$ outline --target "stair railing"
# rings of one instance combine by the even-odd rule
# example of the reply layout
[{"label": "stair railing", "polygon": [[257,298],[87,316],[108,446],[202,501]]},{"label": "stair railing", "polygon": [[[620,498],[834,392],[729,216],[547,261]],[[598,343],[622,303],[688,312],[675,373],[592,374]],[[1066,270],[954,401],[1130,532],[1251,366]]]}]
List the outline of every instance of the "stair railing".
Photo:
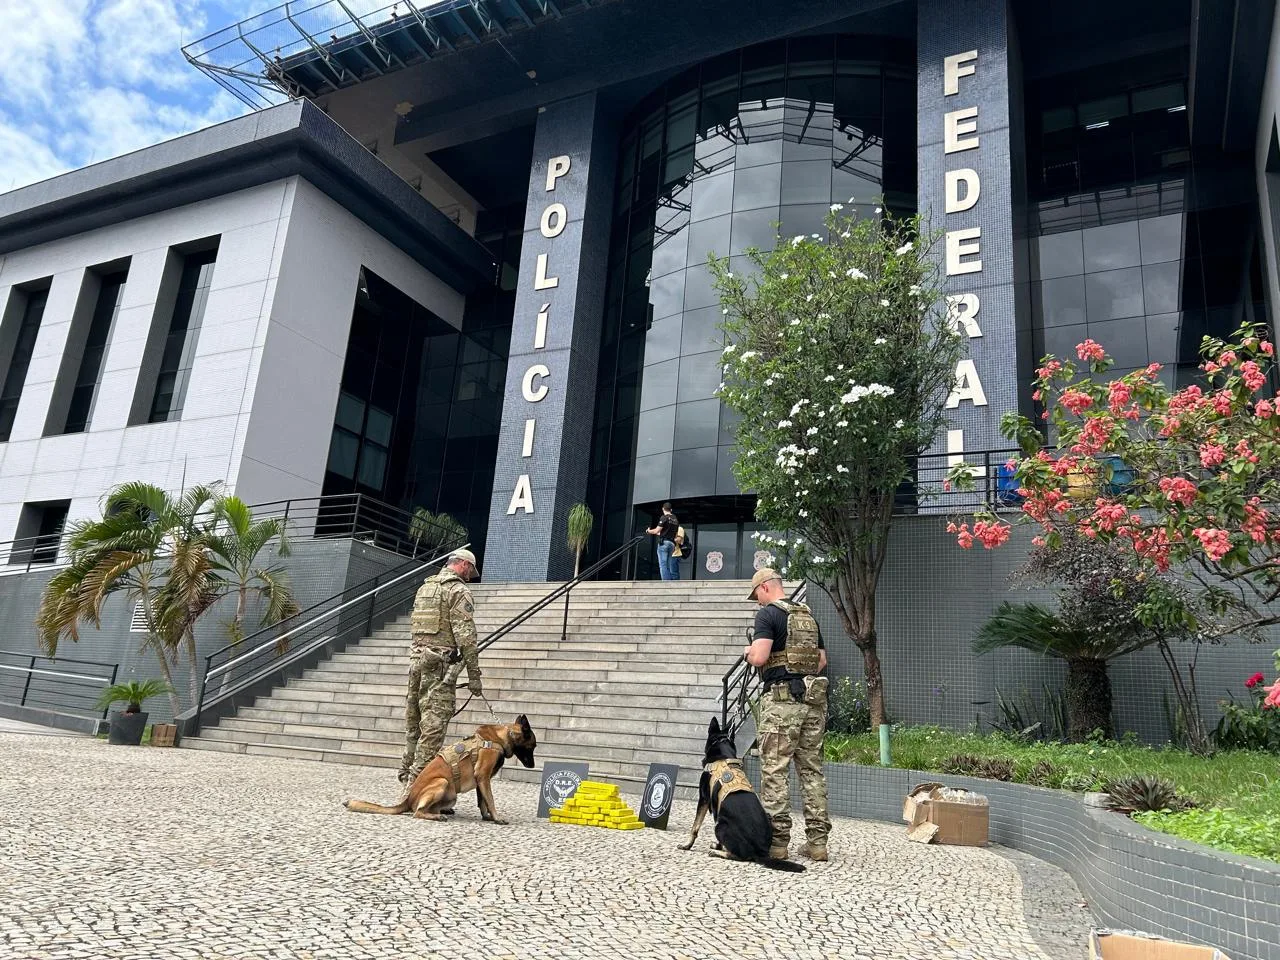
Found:
[{"label": "stair railing", "polygon": [[19,706],[81,716],[106,718],[109,708],[98,707],[98,702],[103,690],[115,684],[119,664],[63,657],[56,658],[16,651],[0,650],[0,702],[13,703]]},{"label": "stair railing", "polygon": [[[740,658],[722,676],[721,715],[721,727],[732,736],[740,729],[763,692],[762,671],[749,664],[744,658]],[[797,586],[788,599],[792,602],[803,602],[807,595],[807,581]],[[751,644],[753,637],[753,626],[745,630],[747,645]]]},{"label": "stair railing", "polygon": [[297,675],[323,658],[341,650],[353,639],[363,638],[410,606],[420,584],[433,568],[441,566],[455,550],[471,545],[462,541],[438,548],[441,552],[426,561],[412,559],[307,608],[284,623],[266,627],[237,643],[228,644],[206,656],[196,707],[179,718],[184,735],[196,735],[203,724],[278,686],[284,679]]}]

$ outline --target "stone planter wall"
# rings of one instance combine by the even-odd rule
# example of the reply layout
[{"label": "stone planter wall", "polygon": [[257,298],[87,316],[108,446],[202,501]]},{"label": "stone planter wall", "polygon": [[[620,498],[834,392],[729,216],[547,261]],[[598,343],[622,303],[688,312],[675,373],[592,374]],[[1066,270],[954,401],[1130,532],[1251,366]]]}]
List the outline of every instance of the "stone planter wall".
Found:
[{"label": "stone planter wall", "polygon": [[[994,843],[1030,853],[1068,872],[1075,880],[1101,926],[1141,930],[1175,939],[1217,946],[1234,960],[1280,960],[1280,864],[1219,852],[1147,829],[1125,817],[1086,806],[1079,794],[1016,784],[896,769],[839,764],[826,765],[831,814],[900,823],[904,796],[913,785],[931,780],[984,793],[990,800],[990,839]],[[746,765],[753,780],[758,785],[759,763],[753,756]],[[799,808],[799,795],[793,775],[793,804]]]}]

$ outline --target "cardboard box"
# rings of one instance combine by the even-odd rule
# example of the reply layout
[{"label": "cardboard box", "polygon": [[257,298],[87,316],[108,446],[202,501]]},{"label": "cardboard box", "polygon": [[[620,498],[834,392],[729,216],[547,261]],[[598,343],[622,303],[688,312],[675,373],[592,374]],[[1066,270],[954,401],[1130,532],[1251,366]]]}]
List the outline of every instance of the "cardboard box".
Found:
[{"label": "cardboard box", "polygon": [[1137,933],[1096,930],[1090,936],[1090,960],[1230,960],[1217,948],[1180,943],[1149,935]]},{"label": "cardboard box", "polygon": [[908,839],[915,842],[975,846],[983,846],[988,843],[989,823],[989,805],[985,796],[962,790],[950,790],[940,783],[923,783],[913,788],[905,800],[903,817],[908,825]]}]

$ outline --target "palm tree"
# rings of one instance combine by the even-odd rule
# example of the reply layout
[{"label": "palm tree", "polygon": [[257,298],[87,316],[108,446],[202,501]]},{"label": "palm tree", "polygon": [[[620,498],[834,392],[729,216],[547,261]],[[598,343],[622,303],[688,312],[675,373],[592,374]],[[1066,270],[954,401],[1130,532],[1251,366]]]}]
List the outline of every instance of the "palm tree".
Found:
[{"label": "palm tree", "polygon": [[589,507],[584,503],[579,503],[572,507],[567,518],[567,547],[575,553],[575,561],[574,578],[578,577],[581,555],[589,540],[593,525],[593,516]]},{"label": "palm tree", "polygon": [[414,543],[414,556],[416,556],[420,544],[424,542],[433,550],[447,544],[460,544],[467,539],[467,529],[458,521],[447,513],[434,514],[425,507],[420,506],[415,509],[409,522],[409,534]]},{"label": "palm tree", "polygon": [[266,608],[261,619],[261,626],[274,625],[295,615],[300,608],[290,588],[286,573],[280,565],[257,566],[258,555],[273,539],[278,541],[278,557],[288,556],[290,548],[283,519],[266,519],[255,522],[249,507],[238,496],[219,497],[215,504],[216,526],[209,543],[214,573],[212,587],[216,598],[229,595],[236,596],[236,609],[226,628],[234,644],[244,639],[243,623],[250,593],[265,600]]},{"label": "palm tree", "polygon": [[1109,739],[1113,734],[1111,689],[1107,662],[1153,644],[1156,638],[1146,631],[1097,631],[1073,624],[1051,611],[1035,603],[1015,604],[1004,602],[980,630],[973,644],[973,651],[979,655],[1010,647],[1016,647],[1065,661],[1067,668],[1065,695],[1069,741],[1084,742],[1098,729]]},{"label": "palm tree", "polygon": [[195,618],[212,604],[209,578],[212,571],[207,549],[217,492],[215,487],[197,486],[175,497],[153,484],[134,482],[118,486],[105,497],[102,519],[74,522],[68,542],[69,565],[49,581],[36,620],[39,642],[46,654],[53,657],[63,636],[78,642],[81,621],[100,628],[102,605],[111,594],[122,593],[132,602],[140,603],[148,630],[142,648],[154,652],[169,690],[170,705],[176,717],[182,710],[172,683],[172,664],[184,647],[190,664],[192,693],[198,693],[199,679],[192,626]]}]

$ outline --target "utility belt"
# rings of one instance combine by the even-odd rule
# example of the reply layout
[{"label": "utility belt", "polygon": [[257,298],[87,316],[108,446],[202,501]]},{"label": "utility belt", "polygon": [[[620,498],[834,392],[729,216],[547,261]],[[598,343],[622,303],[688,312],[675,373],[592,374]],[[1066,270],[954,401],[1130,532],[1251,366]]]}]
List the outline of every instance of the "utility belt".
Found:
[{"label": "utility belt", "polygon": [[829,687],[829,679],[823,676],[787,677],[766,683],[765,696],[777,702],[790,702],[803,703],[810,706],[826,706]]},{"label": "utility belt", "polygon": [[438,647],[426,645],[420,645],[412,648],[411,655],[439,661],[448,664],[452,664],[460,662],[462,658],[461,651],[458,647]]}]

